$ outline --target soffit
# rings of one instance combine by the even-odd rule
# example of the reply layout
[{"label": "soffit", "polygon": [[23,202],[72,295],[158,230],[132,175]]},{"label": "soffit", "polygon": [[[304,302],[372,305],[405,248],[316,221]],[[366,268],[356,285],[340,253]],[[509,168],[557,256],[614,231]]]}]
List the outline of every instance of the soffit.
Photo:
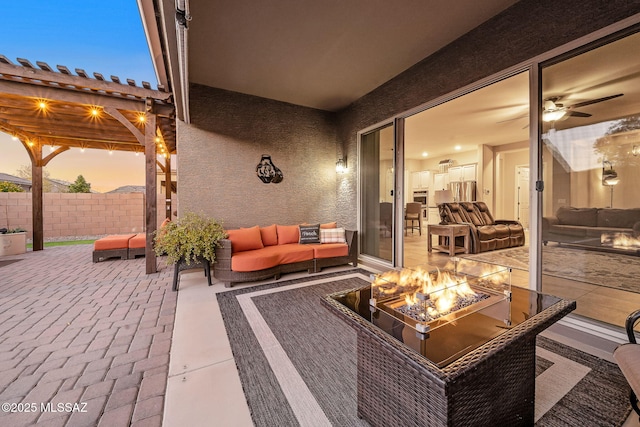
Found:
[{"label": "soffit", "polygon": [[515,3],[515,0],[473,0],[387,1],[355,0],[322,2],[311,0],[286,0],[263,2],[248,0],[189,0],[189,80],[195,83],[330,111],[343,108]]}]

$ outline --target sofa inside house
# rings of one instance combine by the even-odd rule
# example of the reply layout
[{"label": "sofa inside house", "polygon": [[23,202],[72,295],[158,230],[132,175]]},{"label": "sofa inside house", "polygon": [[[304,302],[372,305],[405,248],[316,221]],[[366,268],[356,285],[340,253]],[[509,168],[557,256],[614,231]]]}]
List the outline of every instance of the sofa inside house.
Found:
[{"label": "sofa inside house", "polygon": [[[500,249],[523,246],[525,242],[524,228],[520,222],[513,220],[495,220],[485,202],[453,202],[440,204],[441,224],[467,224],[470,229],[470,253],[477,253]],[[459,246],[464,245],[460,241]]]},{"label": "sofa inside house", "polygon": [[594,246],[600,245],[603,234],[608,233],[624,233],[636,237],[640,236],[640,208],[624,209],[588,207],[587,208],[565,207],[560,207],[554,216],[543,217],[542,226],[542,240],[545,245],[549,242],[567,243]]},{"label": "sofa inside house", "polygon": [[220,246],[216,248],[216,256],[214,265],[214,276],[228,287],[239,282],[246,282],[273,278],[278,279],[281,274],[306,270],[310,273],[319,272],[323,268],[351,263],[355,268],[357,264],[357,232],[337,227],[336,222],[322,224],[280,225],[275,224],[264,227],[257,226],[227,231],[229,237],[220,241]]}]

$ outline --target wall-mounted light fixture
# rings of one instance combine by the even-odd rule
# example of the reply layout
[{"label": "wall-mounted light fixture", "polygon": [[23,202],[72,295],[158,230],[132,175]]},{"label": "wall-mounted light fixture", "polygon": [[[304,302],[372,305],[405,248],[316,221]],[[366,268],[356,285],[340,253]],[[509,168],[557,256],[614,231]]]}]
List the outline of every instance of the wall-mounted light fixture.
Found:
[{"label": "wall-mounted light fixture", "polygon": [[340,158],[336,163],[336,172],[339,173],[346,173],[347,171],[347,167],[346,158]]},{"label": "wall-mounted light fixture", "polygon": [[632,155],[635,156],[639,156],[640,154],[640,145],[633,145],[632,148]]},{"label": "wall-mounted light fixture", "polygon": [[[619,181],[618,174],[613,168],[612,163],[606,160],[603,160],[602,183],[607,186],[612,186],[616,185]],[[608,164],[608,169],[606,168]]]},{"label": "wall-mounted light fixture", "polygon": [[[619,180],[617,172],[613,168],[613,166],[611,162],[603,160],[603,164],[602,181],[603,185],[609,186],[610,190],[610,208],[613,208],[613,196],[614,186],[618,184]],[[607,164],[609,167],[608,169],[606,168]]]}]

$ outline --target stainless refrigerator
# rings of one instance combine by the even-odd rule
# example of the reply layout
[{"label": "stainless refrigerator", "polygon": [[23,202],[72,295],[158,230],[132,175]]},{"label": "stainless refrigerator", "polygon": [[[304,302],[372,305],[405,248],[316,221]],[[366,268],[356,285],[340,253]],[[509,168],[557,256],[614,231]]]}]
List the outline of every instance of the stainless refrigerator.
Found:
[{"label": "stainless refrigerator", "polygon": [[459,202],[476,201],[477,192],[476,187],[476,181],[466,181],[462,182],[449,182],[449,188],[452,192],[453,196],[455,202]]}]

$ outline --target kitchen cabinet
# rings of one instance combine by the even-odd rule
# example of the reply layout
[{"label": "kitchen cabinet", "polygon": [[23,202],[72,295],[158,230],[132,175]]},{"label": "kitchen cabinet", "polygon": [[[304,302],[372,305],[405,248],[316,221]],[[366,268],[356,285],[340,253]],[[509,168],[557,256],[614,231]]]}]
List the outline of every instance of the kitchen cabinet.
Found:
[{"label": "kitchen cabinet", "polygon": [[449,182],[458,182],[462,181],[462,167],[460,166],[456,166],[454,167],[450,167],[448,170],[448,174]]},{"label": "kitchen cabinet", "polygon": [[439,209],[436,207],[429,207],[428,210],[428,224],[439,224],[441,219],[439,213]]},{"label": "kitchen cabinet", "polygon": [[433,189],[434,191],[443,190],[447,189],[448,183],[450,182],[448,173],[435,173],[434,176],[433,185]]},{"label": "kitchen cabinet", "polygon": [[448,169],[449,178],[449,182],[455,182],[476,181],[476,164],[465,165],[452,167]]},{"label": "kitchen cabinet", "polygon": [[421,188],[426,189],[430,187],[431,183],[431,172],[427,170],[428,171],[421,171],[420,174],[420,182]]},{"label": "kitchen cabinet", "polygon": [[414,190],[419,190],[421,187],[421,172],[411,172],[410,176],[411,178],[411,188]]},{"label": "kitchen cabinet", "polygon": [[476,164],[468,164],[470,165],[465,165],[461,167],[461,172],[462,177],[461,181],[476,181]]}]

